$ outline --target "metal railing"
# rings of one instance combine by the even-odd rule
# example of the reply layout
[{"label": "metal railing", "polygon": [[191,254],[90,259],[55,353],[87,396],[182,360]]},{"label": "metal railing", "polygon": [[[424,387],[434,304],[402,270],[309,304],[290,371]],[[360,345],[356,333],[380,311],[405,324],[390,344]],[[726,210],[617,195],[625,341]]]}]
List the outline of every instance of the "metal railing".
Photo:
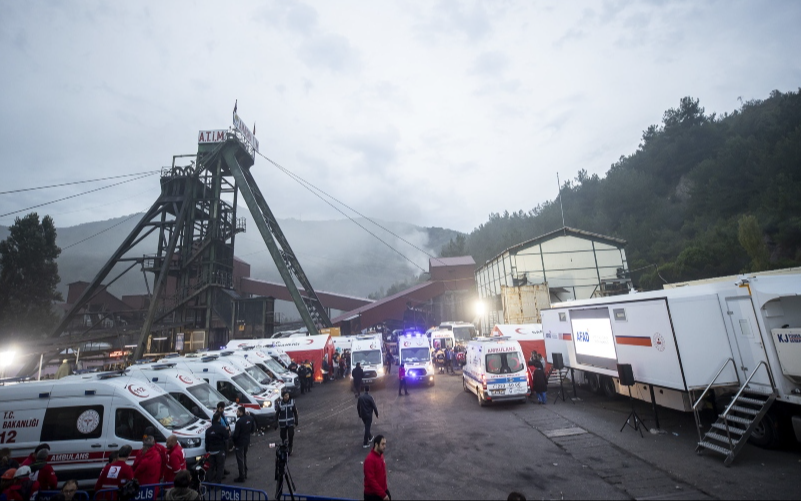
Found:
[{"label": "metal railing", "polygon": [[[36,496],[36,501],[47,501],[60,494],[61,494],[61,490],[39,490]],[[88,492],[83,490],[77,490],[74,495],[73,500],[80,501],[88,501],[91,499]]]},{"label": "metal railing", "polygon": [[281,497],[285,500],[312,501],[356,501],[350,498],[339,498],[327,496],[307,495],[306,494],[294,493],[294,495],[287,493],[283,493]]},{"label": "metal railing", "polygon": [[701,428],[700,416],[698,411],[698,407],[717,380],[730,362],[731,362],[735,370],[735,374],[737,377],[739,386],[739,375],[737,372],[736,364],[733,358],[728,358],[718,371],[712,380],[707,386],[701,395],[697,400],[692,407],[696,423],[697,430],[699,437],[699,442],[703,441],[703,438]]},{"label": "metal railing", "polygon": [[[268,501],[268,496],[266,492],[261,490],[221,484],[201,483],[199,495],[200,493],[202,499],[208,501],[238,500],[241,501]],[[138,496],[134,499],[144,501],[160,501],[164,500],[168,491],[175,487],[172,483],[161,483],[159,484],[150,484],[140,485]],[[105,489],[95,492],[94,500],[111,501],[119,500],[118,489]],[[320,498],[323,499],[335,499],[333,498]]]},{"label": "metal railing", "polygon": [[728,420],[726,419],[732,408],[736,405],[738,400],[756,374],[762,366],[764,366],[770,382],[773,393],[776,393],[776,388],[775,383],[766,362],[763,359],[749,376],[745,383],[741,387],[724,412],[721,416],[725,424],[727,436],[729,443],[731,449],[735,448],[731,438]]}]

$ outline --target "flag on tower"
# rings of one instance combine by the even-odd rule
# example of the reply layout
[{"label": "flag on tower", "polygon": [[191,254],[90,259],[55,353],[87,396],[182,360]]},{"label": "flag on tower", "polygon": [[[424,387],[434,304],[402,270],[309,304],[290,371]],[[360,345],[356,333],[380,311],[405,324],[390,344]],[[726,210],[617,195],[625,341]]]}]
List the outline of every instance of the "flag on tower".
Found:
[{"label": "flag on tower", "polygon": [[235,100],[235,105],[233,111],[234,115],[237,111],[237,106],[238,100],[239,99]]}]

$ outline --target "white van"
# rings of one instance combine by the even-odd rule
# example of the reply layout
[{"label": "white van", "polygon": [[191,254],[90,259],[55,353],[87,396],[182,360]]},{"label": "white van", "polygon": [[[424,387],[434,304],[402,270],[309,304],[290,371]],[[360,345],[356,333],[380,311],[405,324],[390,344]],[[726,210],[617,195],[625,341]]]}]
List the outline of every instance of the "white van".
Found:
[{"label": "white van", "polygon": [[516,400],[525,403],[530,391],[525,358],[520,344],[507,337],[494,337],[490,338],[479,338],[468,343],[466,357],[466,364],[463,369],[463,386],[465,391],[475,393],[480,406],[484,406],[489,402]]},{"label": "white van", "polygon": [[357,363],[360,363],[364,374],[362,382],[366,385],[373,384],[379,384],[385,382],[385,374],[384,367],[385,355],[380,334],[374,335],[363,335],[357,336],[353,339],[351,351],[351,370],[355,368]]},{"label": "white van", "polygon": [[235,350],[235,354],[243,357],[254,364],[277,381],[282,381],[285,389],[289,391],[290,395],[295,396],[300,392],[300,385],[297,375],[286,368],[274,358],[260,348],[252,347],[248,347],[241,350]]},{"label": "white van", "polygon": [[204,380],[228,399],[247,408],[254,417],[258,427],[263,428],[274,427],[277,421],[277,414],[275,409],[277,405],[277,399],[275,395],[263,389],[261,385],[247,374],[236,368],[230,362],[220,359],[216,354],[200,358],[171,357],[165,360],[171,363],[176,363],[178,368],[188,369],[195,375]]},{"label": "white van", "polygon": [[431,349],[435,352],[441,349],[444,350],[447,348],[452,350],[456,344],[454,333],[450,330],[442,328],[443,329],[438,329],[431,332],[429,341]]},{"label": "white van", "polygon": [[219,402],[226,402],[224,415],[232,427],[236,421],[236,413],[237,405],[220,393],[206,382],[196,376],[189,371],[176,369],[176,363],[148,363],[131,365],[127,370],[133,375],[138,375],[163,389],[197,417],[211,421]]},{"label": "white van", "polygon": [[187,464],[194,464],[205,452],[205,431],[210,425],[209,421],[196,417],[166,392],[154,384],[122,371],[67,377],[57,380],[0,385],[0,415],[3,419],[0,442],[11,449],[12,457],[21,462],[42,442],[49,444],[51,453],[49,461],[60,479],[76,479],[82,488],[92,487],[111,454],[124,445],[130,445],[134,450],[131,460],[142,449],[142,439],[146,428],[152,426],[156,431],[156,441],[164,443],[168,435],[175,434],[184,448]]},{"label": "white van", "polygon": [[428,340],[424,334],[400,334],[398,337],[398,357],[399,363],[403,363],[406,371],[406,377],[407,383],[424,383],[430,386],[434,386],[434,370],[431,358],[431,353]]},{"label": "white van", "polygon": [[276,380],[252,362],[240,354],[236,354],[233,350],[216,350],[184,355],[187,358],[201,358],[205,356],[215,355],[219,356],[221,360],[229,362],[238,369],[248,374],[262,386],[265,390],[276,394],[280,397],[283,392],[284,383],[280,380]]},{"label": "white van", "polygon": [[287,368],[291,365],[292,361],[283,349],[275,346],[276,339],[272,338],[262,338],[258,339],[242,339],[229,341],[226,347],[229,350],[243,349],[247,347],[259,347],[261,351],[265,352],[276,359]]},{"label": "white van", "polygon": [[442,322],[439,327],[441,329],[445,329],[453,332],[455,343],[458,345],[466,345],[468,342],[477,337],[477,332],[476,328],[472,323],[457,321],[455,322]]}]

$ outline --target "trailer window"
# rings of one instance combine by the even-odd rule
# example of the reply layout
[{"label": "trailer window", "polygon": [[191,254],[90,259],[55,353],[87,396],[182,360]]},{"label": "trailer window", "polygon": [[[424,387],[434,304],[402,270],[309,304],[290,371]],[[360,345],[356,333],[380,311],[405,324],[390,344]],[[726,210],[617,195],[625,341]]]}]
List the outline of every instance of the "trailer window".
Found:
[{"label": "trailer window", "polygon": [[504,353],[490,354],[486,355],[486,372],[493,374],[503,374],[519,372],[525,368],[520,354],[516,352],[511,352],[509,353]]},{"label": "trailer window", "polygon": [[51,407],[47,409],[42,425],[41,442],[94,439],[98,438],[102,435],[104,408],[101,404],[90,406]]}]

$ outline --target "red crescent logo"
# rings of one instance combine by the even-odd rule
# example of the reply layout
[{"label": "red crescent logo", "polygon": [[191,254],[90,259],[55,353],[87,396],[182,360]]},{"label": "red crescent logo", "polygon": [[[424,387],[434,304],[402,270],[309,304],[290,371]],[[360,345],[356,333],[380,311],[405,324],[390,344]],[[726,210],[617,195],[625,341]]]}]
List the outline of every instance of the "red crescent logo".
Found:
[{"label": "red crescent logo", "polygon": [[307,341],[306,339],[306,344],[309,345],[313,344],[313,340],[312,339],[308,339]]},{"label": "red crescent logo", "polygon": [[522,328],[518,328],[514,331],[519,334],[524,334],[524,332],[522,332]]},{"label": "red crescent logo", "polygon": [[188,385],[190,385],[194,384],[194,382],[191,378],[184,375],[179,375],[178,378],[180,381]]},{"label": "red crescent logo", "polygon": [[227,366],[223,366],[223,370],[229,373],[230,374],[235,374],[235,371],[234,371]]},{"label": "red crescent logo", "polygon": [[408,341],[405,341],[403,345],[404,347],[408,347],[412,344]]},{"label": "red crescent logo", "polygon": [[146,388],[142,386],[134,385],[129,385],[127,388],[131,393],[139,398],[146,398],[150,396]]}]

